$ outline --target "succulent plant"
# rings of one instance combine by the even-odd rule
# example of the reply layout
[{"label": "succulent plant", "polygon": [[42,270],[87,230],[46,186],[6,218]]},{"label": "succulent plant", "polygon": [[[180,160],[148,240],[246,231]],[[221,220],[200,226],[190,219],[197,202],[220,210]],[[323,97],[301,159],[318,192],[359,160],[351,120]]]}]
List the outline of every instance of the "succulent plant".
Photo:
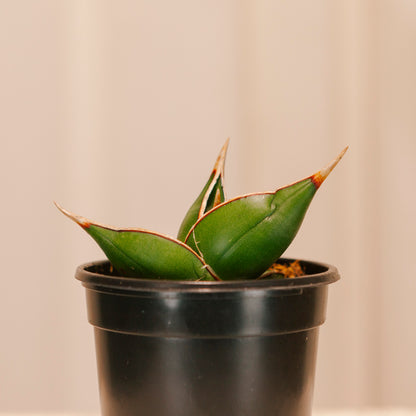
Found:
[{"label": "succulent plant", "polygon": [[104,252],[114,268],[121,275],[130,277],[181,280],[224,280],[261,278],[289,246],[299,229],[308,208],[317,190],[348,149],[346,147],[335,160],[323,169],[304,179],[271,192],[253,193],[226,200],[224,190],[224,165],[228,144],[227,140],[216,161],[213,171],[198,197],[189,209],[181,225],[176,239],[159,233],[138,228],[116,228],[101,224],[71,213],[55,203],[62,212],[82,227],[98,244]]}]

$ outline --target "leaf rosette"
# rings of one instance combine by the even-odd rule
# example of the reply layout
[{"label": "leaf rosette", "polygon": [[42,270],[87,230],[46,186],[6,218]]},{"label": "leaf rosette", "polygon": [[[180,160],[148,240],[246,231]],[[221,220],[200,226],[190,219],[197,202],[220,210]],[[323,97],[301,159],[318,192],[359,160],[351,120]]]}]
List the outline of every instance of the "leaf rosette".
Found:
[{"label": "leaf rosette", "polygon": [[271,267],[287,248],[296,236],[315,193],[346,152],[346,148],[325,168],[306,178],[272,192],[253,193],[226,200],[224,190],[224,166],[228,143],[228,139],[219,155],[209,178],[203,189],[189,209],[181,225],[176,239],[162,234],[138,228],[121,229],[97,223],[80,216],[73,214],[56,204],[59,209],[78,224],[96,241],[118,273],[129,277],[180,280],[215,280],[252,279],[258,278]]}]

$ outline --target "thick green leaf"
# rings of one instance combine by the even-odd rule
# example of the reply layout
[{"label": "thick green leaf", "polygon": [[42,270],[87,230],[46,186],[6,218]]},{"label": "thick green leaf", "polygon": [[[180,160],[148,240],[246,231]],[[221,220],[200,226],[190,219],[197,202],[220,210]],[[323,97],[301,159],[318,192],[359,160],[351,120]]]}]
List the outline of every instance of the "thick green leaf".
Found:
[{"label": "thick green leaf", "polygon": [[274,192],[254,194],[239,197],[222,204],[213,209],[200,219],[191,230],[186,243],[201,255],[204,260],[213,270],[218,277],[224,280],[257,278],[273,264],[283,253],[296,235],[311,201],[316,191],[342,156],[343,152],[331,165],[308,178]]},{"label": "thick green leaf", "polygon": [[141,229],[117,229],[92,222],[84,218],[70,213],[57,205],[62,212],[76,222],[94,239],[104,252],[116,270],[124,276],[147,278],[181,280],[214,280],[214,278],[201,258],[191,249],[183,243],[169,237]]},{"label": "thick green leaf", "polygon": [[272,193],[256,194],[237,198],[217,207],[201,219],[191,231],[190,236],[186,243],[200,254],[204,261],[209,264],[217,275],[223,280],[255,278],[261,275],[287,248],[295,236],[299,228],[316,189],[310,179]]},{"label": "thick green leaf", "polygon": [[199,218],[200,218],[207,212],[220,203],[224,202],[225,198],[223,186],[224,174],[224,166],[226,153],[229,141],[228,139],[222,148],[208,181],[199,195],[189,209],[180,227],[177,238],[181,241],[185,241],[186,238],[189,231]]}]

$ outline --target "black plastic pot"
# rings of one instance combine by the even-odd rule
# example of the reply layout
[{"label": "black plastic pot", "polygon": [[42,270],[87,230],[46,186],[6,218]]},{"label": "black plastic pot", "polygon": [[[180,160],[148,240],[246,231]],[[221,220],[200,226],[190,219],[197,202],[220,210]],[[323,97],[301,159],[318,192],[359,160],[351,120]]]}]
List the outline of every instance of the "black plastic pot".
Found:
[{"label": "black plastic pot", "polygon": [[338,271],[332,266],[320,263],[301,261],[308,276],[293,279],[215,282],[196,282],[134,279],[111,275],[109,263],[104,261],[84,265],[77,268],[76,276],[86,288],[87,304],[89,322],[94,326],[102,414],[106,416],[270,416],[307,416],[311,414],[319,326],[325,321],[327,294],[327,285],[339,279]]}]

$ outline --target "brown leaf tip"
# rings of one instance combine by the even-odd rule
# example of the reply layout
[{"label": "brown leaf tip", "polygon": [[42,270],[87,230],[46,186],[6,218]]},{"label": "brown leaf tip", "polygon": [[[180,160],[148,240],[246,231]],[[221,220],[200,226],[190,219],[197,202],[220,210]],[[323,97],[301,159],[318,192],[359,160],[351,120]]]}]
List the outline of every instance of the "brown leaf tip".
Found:
[{"label": "brown leaf tip", "polygon": [[310,177],[311,180],[314,184],[317,189],[318,189],[331,172],[339,162],[342,158],[348,149],[347,145],[342,151],[330,164]]},{"label": "brown leaf tip", "polygon": [[222,176],[224,175],[224,167],[226,155],[229,144],[230,139],[228,137],[220,152],[218,156],[214,166],[213,171],[214,175],[216,173]]},{"label": "brown leaf tip", "polygon": [[92,223],[85,218],[81,216],[72,213],[68,211],[59,205],[58,203],[54,201],[55,206],[65,215],[81,226],[82,228],[86,229],[90,227]]}]

